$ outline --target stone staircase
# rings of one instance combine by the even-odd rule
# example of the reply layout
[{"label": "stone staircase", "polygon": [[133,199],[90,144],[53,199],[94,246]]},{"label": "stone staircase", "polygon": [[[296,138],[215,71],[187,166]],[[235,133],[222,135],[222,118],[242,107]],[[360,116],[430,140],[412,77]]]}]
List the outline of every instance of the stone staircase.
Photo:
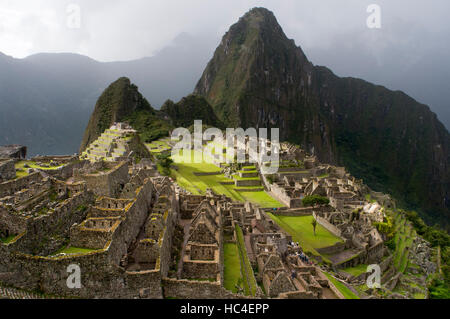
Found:
[{"label": "stone staircase", "polygon": [[132,139],[135,133],[130,131],[124,130],[107,129],[100,135],[98,139],[91,143],[85,151],[80,155],[81,159],[86,159],[92,162],[104,160],[105,161],[109,161],[111,162],[120,160],[120,158],[125,157],[129,154],[130,150],[128,144]]}]

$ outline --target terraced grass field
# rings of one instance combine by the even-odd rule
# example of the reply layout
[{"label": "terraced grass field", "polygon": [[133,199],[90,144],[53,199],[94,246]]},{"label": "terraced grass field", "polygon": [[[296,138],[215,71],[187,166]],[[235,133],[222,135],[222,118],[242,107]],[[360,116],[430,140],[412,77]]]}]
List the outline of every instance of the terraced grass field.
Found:
[{"label": "terraced grass field", "polygon": [[26,164],[31,168],[43,170],[55,170],[65,165],[63,165],[46,167],[39,166],[36,162],[32,161],[20,161],[15,164],[16,172],[16,176],[17,178],[24,177],[29,175],[27,172],[27,168],[24,167]]},{"label": "terraced grass field", "polygon": [[404,273],[408,266],[409,252],[409,248],[412,246],[413,240],[416,236],[416,232],[403,216],[400,214],[396,214],[394,219],[396,232],[394,240],[396,244],[396,248],[394,254],[394,264],[397,270]]},{"label": "terraced grass field", "polygon": [[[211,188],[214,192],[228,196],[234,200],[243,202],[248,201],[259,205],[264,208],[269,207],[281,207],[285,206],[263,191],[247,192],[237,192],[234,184],[228,185],[221,184],[221,182],[234,182],[234,180],[226,178],[223,174],[220,173],[221,169],[215,165],[208,163],[204,159],[202,163],[196,163],[183,161],[183,155],[181,152],[180,155],[174,157],[174,165],[178,168],[171,171],[172,175],[180,186],[194,194],[205,194],[207,188]],[[217,171],[218,175],[198,176],[194,173],[212,173]],[[254,187],[244,187],[241,189],[260,189],[261,187],[252,186]],[[191,158],[193,159],[196,151],[192,150],[191,153]]]}]

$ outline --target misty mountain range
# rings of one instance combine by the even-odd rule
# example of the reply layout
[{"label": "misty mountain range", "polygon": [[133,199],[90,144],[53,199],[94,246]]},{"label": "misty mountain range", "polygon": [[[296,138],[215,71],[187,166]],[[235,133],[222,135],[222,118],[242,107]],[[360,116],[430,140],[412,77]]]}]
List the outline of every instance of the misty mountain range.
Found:
[{"label": "misty mountain range", "polygon": [[[187,34],[181,34],[167,47],[150,57],[124,62],[99,62],[82,55],[66,53],[59,54],[51,53],[36,54],[23,59],[15,59],[0,53],[0,145],[9,144],[21,144],[29,146],[29,155],[44,154],[71,154],[77,151],[85,128],[96,101],[104,89],[112,82],[123,75],[129,77],[156,110],[168,99],[176,101],[192,92],[219,40],[214,38],[194,37]],[[429,105],[446,127],[450,128],[450,111],[448,105],[450,97],[450,67],[448,63],[440,64],[435,61],[445,61],[445,52],[435,52],[435,56],[424,56],[412,66],[402,67],[399,59],[390,61],[385,65],[378,66],[370,52],[354,50],[342,43],[341,54],[330,54],[329,50],[337,52],[338,44],[334,43],[331,50],[313,48],[304,52],[313,62],[317,61],[333,68],[337,74],[357,76],[385,86],[391,89],[401,89],[420,102]]]},{"label": "misty mountain range", "polygon": [[65,53],[59,54],[38,54],[22,59],[15,59],[0,53],[0,145],[9,144],[22,144],[28,146],[29,155],[43,154],[73,154],[78,150],[82,136],[97,99],[105,88],[120,76],[129,76],[153,105],[158,108],[169,98],[177,101],[192,91],[215,47],[216,43],[210,43],[210,50],[204,50],[204,45],[209,41],[202,38],[196,39],[184,34],[175,39],[175,45],[167,47],[152,57],[126,62],[112,62],[102,63],[81,55]]}]

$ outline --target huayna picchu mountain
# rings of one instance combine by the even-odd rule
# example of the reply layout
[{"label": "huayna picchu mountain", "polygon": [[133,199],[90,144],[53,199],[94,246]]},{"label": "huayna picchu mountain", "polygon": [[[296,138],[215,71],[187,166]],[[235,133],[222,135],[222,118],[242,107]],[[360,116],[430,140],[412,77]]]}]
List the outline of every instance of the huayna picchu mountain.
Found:
[{"label": "huayna picchu mountain", "polygon": [[223,128],[223,124],[219,120],[210,105],[203,96],[201,96],[192,94],[183,98],[177,103],[175,103],[171,100],[167,100],[159,110],[170,119],[171,124],[177,127],[188,127],[192,125],[194,121],[201,119],[204,125]]},{"label": "huayna picchu mountain", "polygon": [[438,222],[448,230],[450,217],[450,173],[449,168],[450,134],[428,107],[419,103],[402,92],[394,91],[354,78],[339,78],[327,68],[313,65],[294,41],[287,38],[272,12],[263,8],[254,8],[240,19],[224,36],[196,87],[194,93],[204,96],[211,105],[219,119],[231,127],[279,127],[281,139],[296,143],[318,156],[321,161],[346,166],[355,177],[363,178],[368,185],[375,189],[391,193],[403,206],[420,210],[428,222]]}]

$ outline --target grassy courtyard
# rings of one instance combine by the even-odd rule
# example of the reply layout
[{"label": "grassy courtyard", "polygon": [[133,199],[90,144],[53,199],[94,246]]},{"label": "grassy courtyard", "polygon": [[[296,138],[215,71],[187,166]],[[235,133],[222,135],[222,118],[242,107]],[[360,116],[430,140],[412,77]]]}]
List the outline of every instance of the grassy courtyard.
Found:
[{"label": "grassy courtyard", "polygon": [[[193,163],[194,155],[196,151],[191,150],[191,154],[192,162],[182,162],[183,155],[179,155],[173,158],[176,169],[172,169],[171,173],[179,185],[193,194],[205,194],[207,188],[211,188],[214,192],[228,196],[234,200],[243,202],[248,201],[259,205],[264,208],[267,207],[282,207],[283,205],[264,191],[246,192],[239,192],[235,190],[234,180],[226,178],[223,174],[220,173],[221,169],[215,165],[204,161],[201,163]],[[202,176],[198,176],[193,173],[212,173],[217,171],[217,175]],[[244,187],[245,189],[262,188],[254,186],[255,187]],[[233,183],[229,185],[221,184],[221,182]]]},{"label": "grassy courtyard", "polygon": [[235,293],[237,292],[236,286],[240,286],[242,281],[240,263],[240,258],[238,249],[236,244],[232,243],[225,243],[224,246],[224,287],[229,290]]},{"label": "grassy courtyard", "polygon": [[[314,235],[313,227],[312,224],[313,216],[301,216],[297,217],[285,216],[276,216],[270,213],[268,215],[282,228],[292,236],[294,242],[298,242],[305,252],[309,252],[315,255],[321,255],[315,250],[317,249],[330,246],[343,241],[331,233],[319,224],[316,227],[316,234]],[[322,256],[326,261],[326,257]]]},{"label": "grassy courtyard", "polygon": [[96,251],[93,249],[83,248],[67,246],[65,246],[63,247],[51,255],[57,255],[62,253],[67,255],[82,254],[86,254]]}]

